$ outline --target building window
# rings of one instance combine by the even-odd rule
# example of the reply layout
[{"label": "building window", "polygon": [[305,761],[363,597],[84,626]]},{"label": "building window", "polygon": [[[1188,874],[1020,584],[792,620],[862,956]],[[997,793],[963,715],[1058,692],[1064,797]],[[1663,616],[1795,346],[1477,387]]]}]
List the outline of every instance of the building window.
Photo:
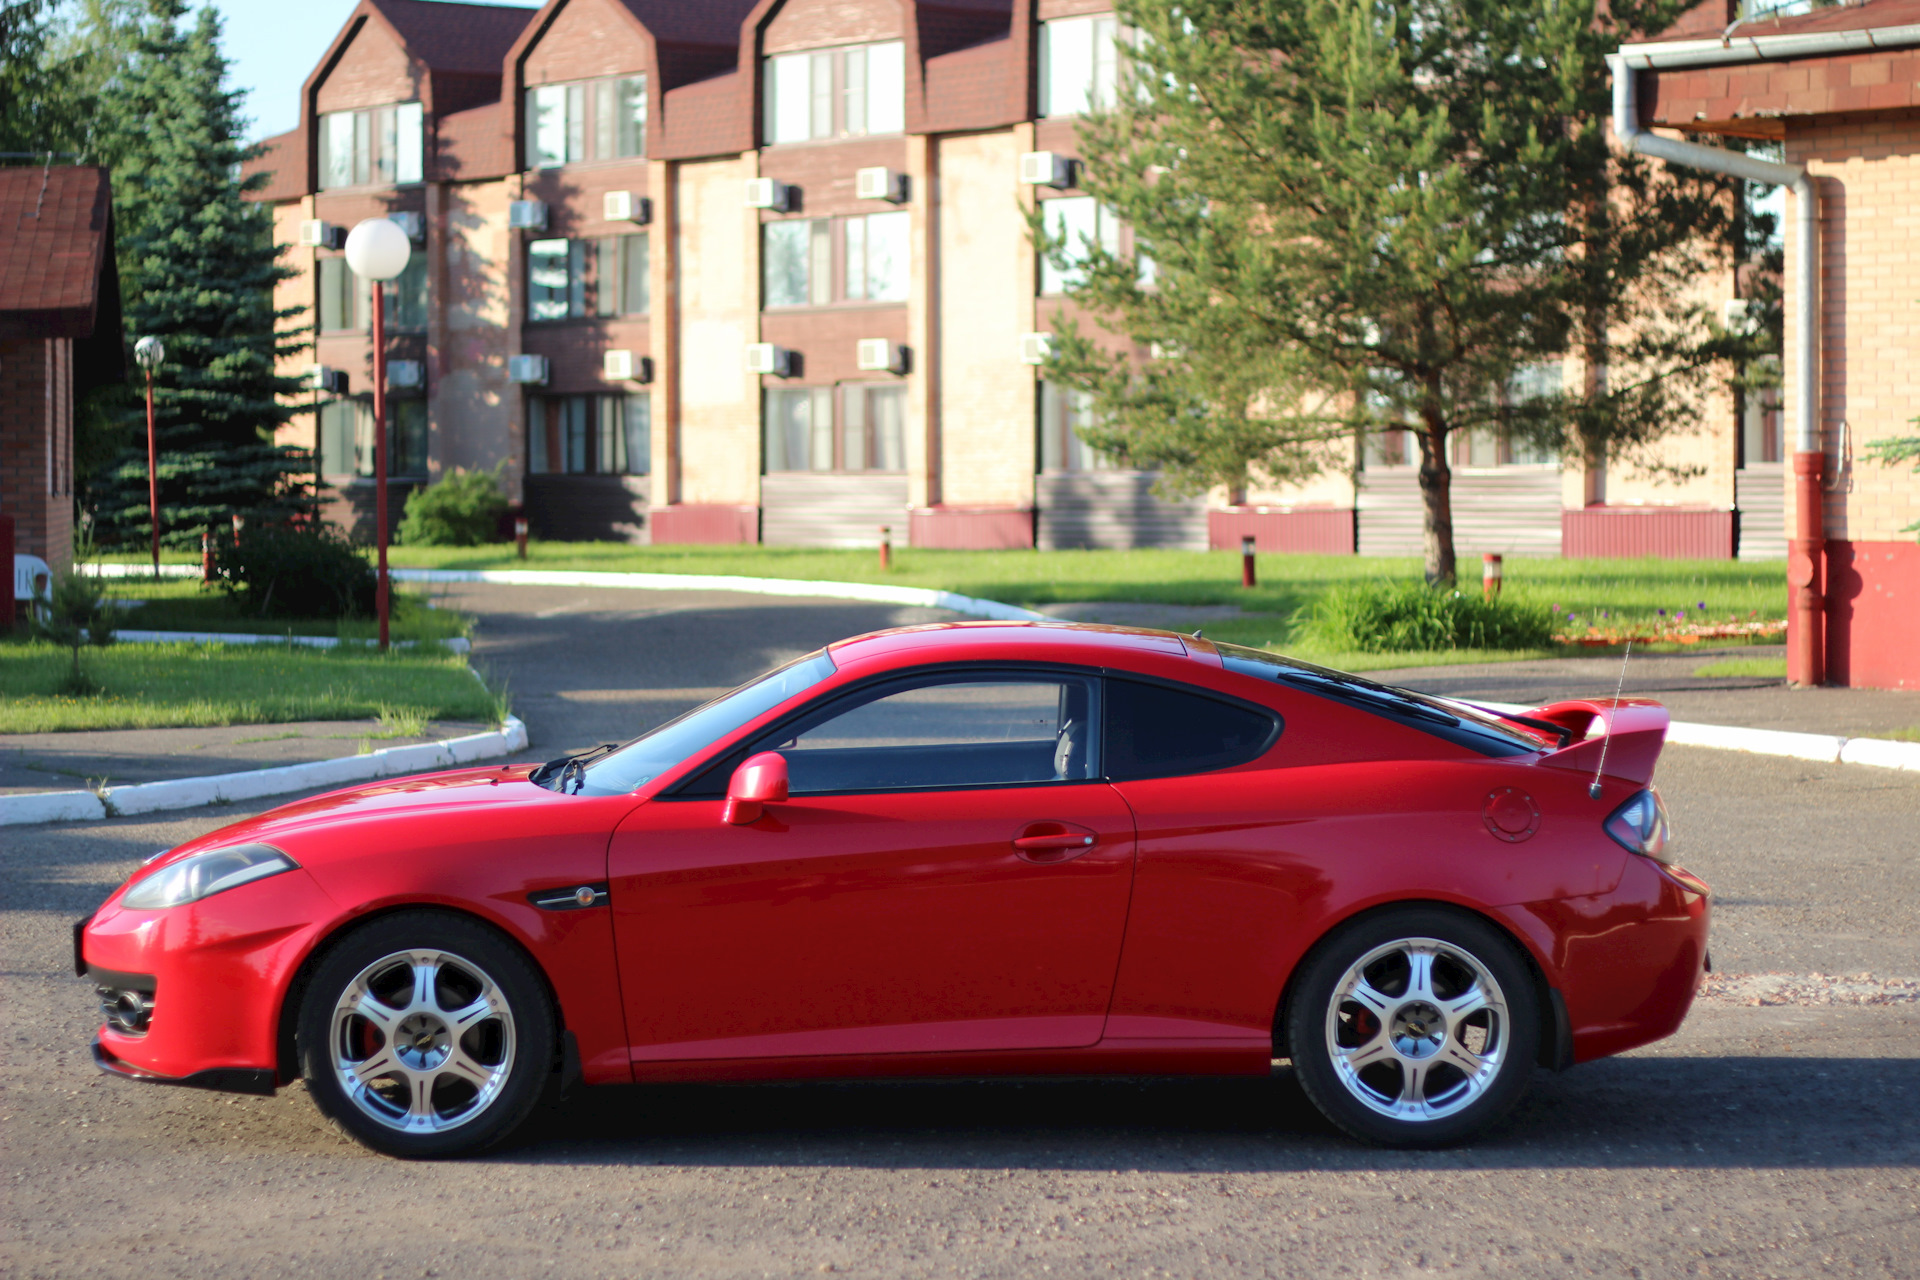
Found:
[{"label": "building window", "polygon": [[1783,460],[1782,439],[1783,412],[1780,388],[1776,385],[1746,389],[1741,396],[1741,466],[1767,463],[1778,463]]},{"label": "building window", "polygon": [[897,133],[904,130],[905,67],[903,42],[889,43],[779,55],[765,59],[762,92],[765,106],[764,141],[769,144],[801,142],[839,137]]},{"label": "building window", "polygon": [[534,474],[583,474],[646,475],[650,467],[651,398],[645,395],[631,396],[617,394],[537,396],[528,401],[528,470]]},{"label": "building window", "polygon": [[597,312],[600,316],[643,315],[648,313],[650,301],[649,273],[650,269],[649,239],[646,233],[601,238],[598,242],[595,285]]},{"label": "building window", "polygon": [[1068,266],[1064,269],[1056,266],[1050,254],[1041,254],[1040,293],[1050,295],[1069,292],[1084,282],[1084,272],[1080,269],[1093,245],[1116,256],[1120,251],[1120,222],[1116,215],[1091,197],[1064,197],[1042,201],[1044,228],[1050,240],[1064,240]]},{"label": "building window", "polygon": [[[335,478],[371,478],[374,474],[374,422],[371,398],[356,397],[331,400],[319,409],[320,474]],[[388,479],[423,479],[428,473],[428,417],[426,401],[416,398],[388,399],[386,406],[388,417]]]},{"label": "building window", "polygon": [[385,319],[387,327],[398,330],[424,330],[428,323],[428,270],[426,254],[416,249],[399,276],[386,284]]},{"label": "building window", "polygon": [[905,388],[897,383],[847,382],[836,387],[770,388],[764,394],[764,471],[769,472],[896,472],[905,470],[904,437]]},{"label": "building window", "polygon": [[1086,444],[1079,436],[1079,430],[1094,421],[1091,393],[1041,381],[1039,388],[1041,427],[1039,469],[1044,472],[1077,472],[1114,469],[1113,461]]},{"label": "building window", "polygon": [[602,160],[643,156],[646,148],[647,89],[645,76],[627,76],[539,86],[526,90],[524,120],[526,146],[525,167],[531,170],[585,160]]},{"label": "building window", "polygon": [[830,305],[837,302],[895,302],[907,299],[910,277],[910,214],[897,212],[830,219],[790,219],[763,224],[763,306],[769,308]]},{"label": "building window", "polygon": [[1069,116],[1112,107],[1118,79],[1120,28],[1111,14],[1043,22],[1040,34],[1040,114],[1044,117]]},{"label": "building window", "polygon": [[392,185],[416,183],[423,181],[424,134],[422,105],[416,101],[357,111],[326,113],[319,118],[320,160],[320,187],[326,189],[368,185]]},{"label": "building window", "polygon": [[318,260],[318,325],[321,332],[366,332],[370,326],[370,291],[366,282],[352,272],[345,257],[325,257]]},{"label": "building window", "polygon": [[586,274],[587,242],[561,239],[542,239],[528,242],[528,318],[530,322],[554,321],[586,315]]}]

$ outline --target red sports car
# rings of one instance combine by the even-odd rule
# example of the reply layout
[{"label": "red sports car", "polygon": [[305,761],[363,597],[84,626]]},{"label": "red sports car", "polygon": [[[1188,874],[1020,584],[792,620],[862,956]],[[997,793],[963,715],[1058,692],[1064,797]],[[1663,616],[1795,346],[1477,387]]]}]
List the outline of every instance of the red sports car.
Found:
[{"label": "red sports car", "polygon": [[1685,1017],[1707,958],[1708,887],[1668,861],[1666,811],[1649,782],[1669,718],[1650,701],[1562,702],[1517,717],[1476,710],[1249,648],[1143,629],[970,622],[878,632],[817,651],[626,743],[535,766],[478,768],[353,788],[281,807],[155,856],[75,930],[77,968],[102,994],[96,1062],[131,1079],[265,1094],[301,1075],[317,1104],[358,1140],[400,1157],[471,1153],[511,1133],[549,1087],[638,1081],[993,1074],[1265,1074],[1280,1057],[1336,1126],[1375,1143],[1434,1146],[1478,1133],[1515,1103],[1535,1064],[1557,1069],[1670,1035]]}]

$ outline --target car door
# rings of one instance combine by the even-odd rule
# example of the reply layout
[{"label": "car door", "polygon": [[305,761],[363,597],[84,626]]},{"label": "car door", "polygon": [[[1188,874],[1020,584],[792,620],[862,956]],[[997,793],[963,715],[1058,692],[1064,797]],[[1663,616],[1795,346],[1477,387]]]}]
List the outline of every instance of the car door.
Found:
[{"label": "car door", "polygon": [[[869,686],[816,708],[711,767],[681,795],[640,806],[617,831],[610,847],[610,881],[624,1002],[635,1061],[1050,1048],[1091,1045],[1100,1037],[1124,931],[1133,860],[1133,823],[1127,805],[1099,775],[1098,680],[1089,674],[1025,670],[947,670]],[[749,825],[730,826],[721,819],[725,776],[746,753],[777,748],[788,762],[792,795]]]}]

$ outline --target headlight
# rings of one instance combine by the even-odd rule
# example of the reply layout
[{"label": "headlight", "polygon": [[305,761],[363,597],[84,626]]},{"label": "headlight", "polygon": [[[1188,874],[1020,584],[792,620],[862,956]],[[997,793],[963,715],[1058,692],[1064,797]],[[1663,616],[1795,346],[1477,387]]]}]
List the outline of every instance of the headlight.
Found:
[{"label": "headlight", "polygon": [[1664,804],[1656,791],[1650,788],[1636,793],[1616,809],[1604,824],[1605,832],[1630,851],[1666,865],[1670,863],[1666,850],[1671,838],[1671,830]]},{"label": "headlight", "polygon": [[297,864],[284,853],[266,844],[247,844],[199,853],[166,867],[137,882],[121,899],[121,906],[133,909],[159,909],[192,902],[255,880],[297,869]]}]

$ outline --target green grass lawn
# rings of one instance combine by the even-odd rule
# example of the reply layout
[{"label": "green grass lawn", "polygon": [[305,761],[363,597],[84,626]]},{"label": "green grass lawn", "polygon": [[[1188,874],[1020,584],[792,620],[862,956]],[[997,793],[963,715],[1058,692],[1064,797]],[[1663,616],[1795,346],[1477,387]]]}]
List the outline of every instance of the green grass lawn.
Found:
[{"label": "green grass lawn", "polygon": [[1694,669],[1693,674],[1697,677],[1770,677],[1785,680],[1787,673],[1785,656],[1777,657],[1735,657],[1708,663]]},{"label": "green grass lawn", "polygon": [[102,692],[82,698],[58,693],[71,664],[69,651],[42,641],[10,640],[0,643],[0,733],[26,733],[68,730],[179,727],[376,717],[402,722],[430,719],[498,721],[505,703],[475,680],[464,659],[437,648],[381,653],[357,645],[328,650],[278,645],[121,644],[83,650],[82,668]]},{"label": "green grass lawn", "polygon": [[[117,625],[131,630],[206,632],[338,637],[353,640],[371,640],[377,637],[376,619],[292,619],[259,617],[244,611],[240,603],[216,587],[205,586],[196,580],[106,579],[101,582],[107,594],[115,600],[144,602],[117,614]],[[454,610],[429,608],[427,596],[420,591],[395,589],[389,636],[394,640],[444,640],[471,634],[471,619]]]}]

